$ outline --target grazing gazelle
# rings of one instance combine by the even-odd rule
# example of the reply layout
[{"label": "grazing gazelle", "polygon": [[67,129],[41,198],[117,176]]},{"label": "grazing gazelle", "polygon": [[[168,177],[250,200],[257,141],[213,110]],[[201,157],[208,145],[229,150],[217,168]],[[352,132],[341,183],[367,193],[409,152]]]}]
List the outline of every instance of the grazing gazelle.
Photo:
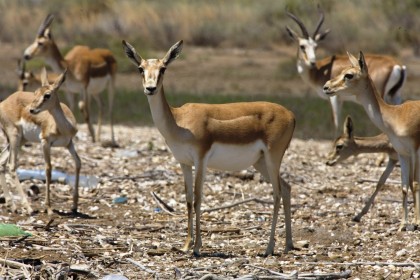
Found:
[{"label": "grazing gazelle", "polygon": [[[200,211],[203,185],[207,167],[223,170],[241,170],[253,165],[259,171],[271,182],[273,189],[274,207],[270,238],[265,254],[269,255],[274,254],[275,232],[281,197],[284,205],[286,235],[285,252],[293,249],[291,222],[291,188],[280,176],[279,171],[283,156],[291,141],[295,126],[295,119],[293,113],[278,104],[263,102],[252,102],[221,104],[207,104],[189,103],[177,108],[173,108],[168,104],[164,93],[163,80],[165,71],[171,62],[177,58],[182,49],[183,40],[173,45],[162,59],[143,59],[130,44],[123,41],[124,50],[127,56],[134,64],[140,73],[145,93],[147,97],[155,125],[165,139],[176,160],[180,163],[184,178],[188,215],[188,233],[183,251],[187,251],[194,246],[193,251],[195,255],[199,255],[202,244],[200,229]],[[193,234],[193,206],[195,211],[196,222],[195,241]],[[192,166],[195,171],[195,179],[193,179]]]},{"label": "grazing gazelle", "polygon": [[[316,60],[316,53],[317,43],[325,38],[330,29],[322,32],[320,30],[324,20],[324,15],[321,11],[320,19],[311,38],[308,31],[301,19],[290,13],[286,14],[297,23],[302,32],[302,36],[290,28],[286,27],[288,34],[298,43],[297,64],[297,68],[300,75],[305,82],[318,93],[321,98],[326,99],[328,98],[332,109],[334,125],[337,135],[341,122],[341,112],[344,101],[350,101],[357,102],[353,96],[345,95],[326,97],[323,93],[322,89],[325,82],[338,75],[345,67],[349,66],[347,56],[343,55],[334,55],[320,60]],[[400,91],[405,81],[406,75],[406,67],[390,56],[370,54],[372,55],[366,55],[366,61],[369,67],[371,77],[382,98],[388,103],[393,104],[400,104],[402,100]]]},{"label": "grazing gazelle", "polygon": [[[106,49],[90,49],[89,47],[80,45],[75,46],[63,57],[56,44],[49,29],[54,17],[51,13],[40,26],[35,39],[33,43],[24,50],[24,59],[29,60],[37,56],[45,58],[46,63],[51,67],[54,72],[60,73],[67,68],[69,73],[65,85],[66,92],[75,93],[81,93],[83,97],[83,102],[79,102],[79,106],[83,114],[93,141],[100,139],[102,120],[102,103],[100,98],[100,94],[108,84],[108,99],[109,105],[108,112],[110,121],[111,135],[111,145],[116,146],[114,137],[113,122],[113,104],[115,89],[115,78],[117,67],[117,63],[111,51]],[[90,97],[95,98],[99,106],[98,126],[96,136],[90,119]],[[71,109],[74,110],[74,100],[73,96],[67,96]]]},{"label": "grazing gazelle", "polygon": [[326,95],[330,96],[337,95],[353,95],[364,108],[372,122],[383,132],[387,135],[395,150],[397,151],[401,167],[402,188],[403,200],[403,214],[400,230],[406,227],[408,218],[408,214],[407,195],[409,186],[412,190],[414,195],[415,213],[414,223],[420,225],[420,187],[419,183],[420,177],[420,101],[408,101],[399,105],[391,105],[386,103],[380,96],[368,72],[368,68],[366,61],[361,51],[358,59],[348,53],[351,65],[343,70],[339,75],[325,84],[323,89]]},{"label": "grazing gazelle", "polygon": [[8,144],[1,154],[0,157],[1,168],[0,173],[0,183],[2,186],[5,194],[6,202],[11,205],[12,211],[16,211],[16,207],[9,189],[7,185],[5,175],[7,166],[12,180],[12,187],[17,189],[28,212],[31,213],[32,209],[17,177],[16,170],[18,163],[18,153],[20,146],[27,142],[41,142],[46,168],[46,192],[45,205],[47,208],[48,214],[52,214],[50,199],[50,190],[51,174],[52,168],[50,154],[51,147],[66,147],[75,161],[76,173],[73,195],[73,204],[72,209],[73,213],[77,213],[78,205],[78,195],[79,175],[81,166],[81,162],[73,144],[73,138],[77,131],[75,118],[70,109],[64,104],[60,102],[57,95],[57,91],[65,80],[66,74],[66,70],[51,84],[49,84],[46,71],[44,67],[41,75],[42,81],[42,86],[33,93],[21,91],[15,92],[0,103],[0,122],[2,129],[6,136]]},{"label": "grazing gazelle", "polygon": [[377,184],[374,192],[366,203],[362,211],[353,218],[353,221],[360,222],[361,218],[368,212],[375,199],[376,196],[384,185],[386,181],[398,162],[398,155],[390,142],[388,137],[384,133],[371,137],[358,137],[353,134],[354,129],[352,120],[350,116],[347,116],[344,123],[343,134],[334,141],[332,149],[328,156],[327,166],[332,166],[343,161],[352,156],[355,156],[359,154],[370,153],[386,153],[388,156],[388,163]]}]

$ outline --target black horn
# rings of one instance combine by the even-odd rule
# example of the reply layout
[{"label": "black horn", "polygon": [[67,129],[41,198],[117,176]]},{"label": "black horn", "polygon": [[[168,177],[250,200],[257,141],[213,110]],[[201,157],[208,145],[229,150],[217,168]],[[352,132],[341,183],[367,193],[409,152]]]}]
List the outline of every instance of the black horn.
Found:
[{"label": "black horn", "polygon": [[313,34],[313,38],[315,38],[319,31],[324,21],[324,13],[320,10],[319,9],[320,14],[320,18],[318,22],[317,26]]},{"label": "black horn", "polygon": [[301,20],[294,15],[289,12],[287,12],[287,15],[295,21],[299,26],[301,28],[302,34],[304,37],[304,38],[308,39],[309,38],[309,34],[306,28]]},{"label": "black horn", "polygon": [[49,14],[45,19],[39,28],[37,35],[40,36],[44,35],[45,30],[49,27],[54,18],[54,14]]}]

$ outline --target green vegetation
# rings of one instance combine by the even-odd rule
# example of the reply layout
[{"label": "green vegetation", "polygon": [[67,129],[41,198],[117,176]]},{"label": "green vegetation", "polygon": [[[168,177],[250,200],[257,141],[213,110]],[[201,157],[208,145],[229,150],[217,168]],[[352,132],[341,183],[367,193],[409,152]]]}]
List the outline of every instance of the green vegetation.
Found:
[{"label": "green vegetation", "polygon": [[[170,105],[176,107],[180,106],[188,102],[209,103],[213,104],[234,102],[257,101],[269,101],[283,105],[294,113],[297,121],[297,126],[295,132],[295,137],[306,139],[310,138],[319,139],[331,139],[334,137],[331,110],[328,101],[323,100],[316,96],[307,97],[303,99],[298,97],[281,97],[272,95],[260,96],[219,95],[205,94],[196,95],[189,93],[175,93],[167,92],[166,96]],[[114,116],[117,123],[129,125],[153,125],[147,98],[140,89],[137,91],[119,91],[115,106],[117,108],[124,108],[124,110],[116,110]],[[366,121],[367,117],[362,107],[356,104],[350,103],[346,103],[344,107],[344,118],[347,114],[351,114],[356,126],[355,134],[365,136],[378,134],[379,132],[370,121]],[[81,115],[77,112],[78,119],[82,121]]]}]

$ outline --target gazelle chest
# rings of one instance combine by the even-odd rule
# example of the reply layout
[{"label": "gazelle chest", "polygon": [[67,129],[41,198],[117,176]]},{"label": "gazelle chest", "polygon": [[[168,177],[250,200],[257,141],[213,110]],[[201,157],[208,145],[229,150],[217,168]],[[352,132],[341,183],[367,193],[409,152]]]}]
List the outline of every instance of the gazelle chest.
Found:
[{"label": "gazelle chest", "polygon": [[[214,142],[204,156],[203,160],[209,168],[230,171],[236,171],[248,168],[250,166],[256,163],[266,149],[266,147],[261,140],[258,140],[253,142],[244,144],[230,144]],[[187,143],[173,142],[174,143],[166,142],[177,160],[182,163],[193,166],[197,160],[199,160],[198,150]]]},{"label": "gazelle chest", "polygon": [[19,120],[19,124],[22,130],[23,137],[26,141],[31,142],[40,142],[40,138],[42,130],[42,128],[38,125],[32,122],[29,122],[24,119]]}]

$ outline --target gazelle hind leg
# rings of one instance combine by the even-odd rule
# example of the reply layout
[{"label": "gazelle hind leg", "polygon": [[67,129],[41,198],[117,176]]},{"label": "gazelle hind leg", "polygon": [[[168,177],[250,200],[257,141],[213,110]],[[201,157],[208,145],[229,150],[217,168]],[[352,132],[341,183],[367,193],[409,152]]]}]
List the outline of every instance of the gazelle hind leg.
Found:
[{"label": "gazelle hind leg", "polygon": [[410,179],[412,179],[410,168],[411,163],[409,158],[401,156],[399,156],[401,169],[402,191],[402,197],[403,213],[400,227],[399,229],[400,231],[406,228],[408,220],[408,206],[407,197],[408,189],[411,183],[410,184]]},{"label": "gazelle hind leg", "polygon": [[10,153],[9,149],[9,145],[7,145],[3,150],[1,153],[0,158],[0,163],[1,167],[0,172],[0,184],[2,187],[5,198],[7,208],[8,207],[10,207],[12,212],[16,212],[17,208],[15,202],[13,198],[13,194],[8,186],[6,181],[6,177],[7,163],[9,159]]},{"label": "gazelle hind leg", "polygon": [[413,190],[414,204],[414,212],[415,210],[414,217],[414,224],[418,225],[419,227],[420,223],[420,173],[420,149],[416,154],[414,170],[414,178],[413,187],[412,192]]}]

